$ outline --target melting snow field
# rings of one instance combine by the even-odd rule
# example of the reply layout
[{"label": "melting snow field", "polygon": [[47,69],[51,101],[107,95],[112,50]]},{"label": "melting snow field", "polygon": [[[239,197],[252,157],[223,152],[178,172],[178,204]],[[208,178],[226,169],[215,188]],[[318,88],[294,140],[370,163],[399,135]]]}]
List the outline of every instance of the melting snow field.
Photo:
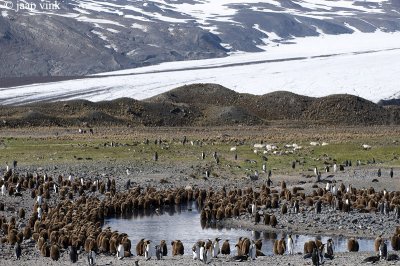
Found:
[{"label": "melting snow field", "polygon": [[140,100],[162,93],[182,85],[196,83],[217,83],[236,91],[260,95],[278,90],[285,90],[304,95],[313,96],[324,96],[332,94],[344,93],[356,95],[375,102],[383,99],[400,97],[400,88],[398,79],[400,72],[400,33],[390,33],[377,32],[373,33],[358,33],[343,35],[321,35],[317,37],[300,38],[293,40],[294,44],[275,44],[263,47],[267,51],[256,53],[236,53],[224,58],[166,63],[158,65],[127,70],[105,73],[78,80],[74,80],[1,89],[0,104],[20,104],[41,101],[48,101],[78,99],[85,99],[93,101],[111,100],[122,97],[130,97]]}]

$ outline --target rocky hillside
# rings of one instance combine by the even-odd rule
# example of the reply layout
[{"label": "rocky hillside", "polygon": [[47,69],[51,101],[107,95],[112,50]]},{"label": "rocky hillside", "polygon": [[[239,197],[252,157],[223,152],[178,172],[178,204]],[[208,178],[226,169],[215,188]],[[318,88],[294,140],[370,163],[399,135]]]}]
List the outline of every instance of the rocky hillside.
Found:
[{"label": "rocky hillside", "polygon": [[18,106],[0,106],[1,127],[48,126],[117,125],[130,126],[200,126],[249,125],[264,125],[274,121],[293,121],[297,123],[312,124],[345,125],[363,125],[400,124],[400,107],[384,107],[358,97],[349,95],[332,95],[327,97],[317,98],[307,97],[283,91],[271,93],[259,96],[247,94],[241,94],[215,84],[196,84],[181,87],[142,101],[124,98],[111,101],[93,102],[81,100],[63,102],[41,103]]},{"label": "rocky hillside", "polygon": [[238,51],[255,52],[293,40],[297,37],[314,36],[325,34],[349,34],[355,32],[374,32],[378,30],[391,32],[400,30],[398,15],[400,8],[397,0],[385,1],[360,1],[356,0],[338,1],[285,0],[257,1],[249,0],[237,1],[189,0],[185,1],[167,0],[151,0],[141,1],[119,0],[114,1],[96,0],[80,0],[58,1],[59,6],[53,9],[41,8],[42,0],[30,0],[29,4],[35,4],[35,8],[27,9],[17,9],[18,0],[0,0],[0,78],[30,76],[76,76],[149,65],[169,61],[220,57],[227,56],[227,51]]}]

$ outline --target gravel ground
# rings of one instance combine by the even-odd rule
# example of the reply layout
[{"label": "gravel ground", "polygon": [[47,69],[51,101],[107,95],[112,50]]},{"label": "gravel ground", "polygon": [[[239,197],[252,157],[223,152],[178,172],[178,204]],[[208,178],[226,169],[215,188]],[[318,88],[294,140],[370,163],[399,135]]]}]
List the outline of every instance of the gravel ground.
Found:
[{"label": "gravel ground", "polygon": [[[249,215],[243,215],[238,219],[229,219],[224,222],[226,226],[246,228],[261,231],[287,231],[312,235],[337,235],[373,238],[382,233],[385,238],[392,235],[395,227],[399,225],[399,220],[394,219],[392,215],[388,217],[378,214],[361,214],[353,211],[349,214],[338,212],[331,212],[326,208],[316,217],[311,208],[305,208],[301,214],[293,214],[282,216],[278,209],[274,211],[278,219],[278,228],[262,225],[254,225]],[[65,175],[70,172],[77,176],[94,177],[103,175],[117,177],[117,190],[122,190],[125,183],[128,178],[136,185],[147,186],[152,186],[162,189],[178,186],[188,186],[206,188],[212,187],[216,189],[226,185],[228,189],[235,187],[261,186],[266,180],[251,181],[247,179],[239,179],[229,180],[221,178],[211,178],[207,180],[188,177],[192,169],[182,167],[158,168],[153,166],[146,168],[142,166],[140,171],[133,170],[128,177],[125,171],[126,168],[136,169],[129,165],[108,165],[93,162],[75,166],[65,165],[49,166],[44,169],[33,166],[17,169],[20,173],[36,171],[41,174],[45,172],[50,176]],[[354,167],[332,177],[327,177],[328,173],[322,176],[323,180],[327,179],[334,180],[339,184],[343,182],[346,186],[351,183],[354,188],[366,188],[373,187],[377,192],[386,189],[390,191],[400,191],[400,182],[397,178],[381,177],[378,182],[371,182],[376,176],[377,166],[366,166],[359,168]],[[0,244],[0,265],[41,265],[66,264],[70,263],[67,252],[63,252],[59,262],[54,262],[49,258],[42,258],[33,243],[24,241],[22,245],[23,249],[22,260],[16,261],[12,255],[12,247],[7,244]],[[119,261],[114,256],[97,255],[97,265],[132,265],[138,260],[140,265],[196,265],[200,263],[191,259],[187,254],[183,256],[167,257],[162,261],[151,260],[146,262],[142,257],[132,257]],[[0,215],[8,218],[12,216],[16,217],[19,209],[24,207],[27,211],[26,218],[31,215],[34,200],[30,197],[30,191],[23,191],[21,197],[9,196],[2,196],[1,200],[5,205],[5,211],[0,211]],[[274,265],[312,265],[311,260],[305,260],[302,255],[258,257],[256,261],[245,262],[249,264]],[[301,176],[272,176],[276,190],[280,190],[279,183],[285,179],[289,189],[295,186],[302,186],[306,194],[312,192],[315,179]],[[359,265],[364,258],[375,254],[371,252],[346,253],[338,253],[333,261],[326,261],[324,265]],[[227,256],[212,260],[211,265],[242,265],[244,262],[233,262]],[[51,207],[58,201],[58,195],[53,195],[48,202]],[[77,265],[86,264],[86,254],[81,254]],[[19,219],[16,224],[22,226],[28,221],[25,219]],[[379,265],[392,265],[396,262],[380,262]],[[169,181],[162,184],[161,179]],[[325,187],[323,182],[319,187]],[[190,250],[187,246],[186,253]],[[133,247],[137,244],[132,242]],[[400,169],[395,169],[397,173]]]}]

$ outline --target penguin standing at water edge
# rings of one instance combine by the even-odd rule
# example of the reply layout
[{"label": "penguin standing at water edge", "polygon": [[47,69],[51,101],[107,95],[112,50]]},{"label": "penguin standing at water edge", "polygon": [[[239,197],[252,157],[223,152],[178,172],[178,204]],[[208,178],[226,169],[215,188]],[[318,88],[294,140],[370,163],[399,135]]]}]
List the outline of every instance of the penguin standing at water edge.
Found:
[{"label": "penguin standing at water edge", "polygon": [[146,261],[151,259],[151,240],[147,240],[146,242],[145,240],[144,249],[144,253],[145,259]]},{"label": "penguin standing at water edge", "polygon": [[143,256],[144,254],[143,248],[145,243],[144,240],[146,239],[142,239],[137,243],[136,248],[136,255],[139,256]]},{"label": "penguin standing at water edge", "polygon": [[163,256],[162,255],[162,250],[160,245],[156,245],[155,247],[156,255],[157,260],[161,260]]},{"label": "penguin standing at water edge", "polygon": [[121,242],[118,246],[117,251],[117,257],[120,261],[121,260],[124,258],[124,247],[122,243]]},{"label": "penguin standing at water edge", "polygon": [[291,234],[289,234],[287,242],[288,249],[288,253],[289,255],[293,255],[294,253],[294,242],[292,238]]},{"label": "penguin standing at water edge", "polygon": [[257,249],[256,248],[255,242],[256,241],[252,240],[249,250],[249,258],[250,256],[251,260],[255,260],[256,258]]},{"label": "penguin standing at water edge", "polygon": [[192,248],[193,256],[193,260],[199,260],[200,258],[200,246],[199,242],[198,242],[194,244]]},{"label": "penguin standing at water edge", "polygon": [[379,248],[379,255],[380,259],[385,260],[387,260],[387,256],[388,254],[386,240],[382,240],[380,245]]},{"label": "penguin standing at water edge", "polygon": [[162,256],[167,256],[168,254],[167,245],[165,240],[161,240],[160,245],[161,250],[162,252]]},{"label": "penguin standing at water edge", "polygon": [[203,242],[198,244],[200,245],[199,252],[199,259],[204,262],[208,261],[207,260],[207,251],[204,245],[206,244]]},{"label": "penguin standing at water edge", "polygon": [[217,257],[220,252],[219,246],[219,242],[221,239],[217,237],[217,239],[216,237],[213,243],[212,250],[212,256],[213,258],[217,258]]},{"label": "penguin standing at water edge", "polygon": [[222,245],[221,250],[221,254],[224,255],[230,255],[230,246],[228,238],[227,241],[226,239]]}]

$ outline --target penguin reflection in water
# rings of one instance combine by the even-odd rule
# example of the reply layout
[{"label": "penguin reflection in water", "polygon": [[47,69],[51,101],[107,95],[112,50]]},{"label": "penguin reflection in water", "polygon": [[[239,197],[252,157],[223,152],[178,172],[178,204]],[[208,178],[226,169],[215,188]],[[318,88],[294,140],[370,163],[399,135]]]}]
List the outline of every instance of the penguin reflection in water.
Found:
[{"label": "penguin reflection in water", "polygon": [[14,247],[16,259],[19,260],[21,255],[22,251],[20,244],[17,242],[16,241],[15,247]]},{"label": "penguin reflection in water", "polygon": [[89,251],[88,256],[87,254],[88,262],[89,266],[94,266],[95,264],[95,252],[93,251]]},{"label": "penguin reflection in water", "polygon": [[315,246],[313,249],[312,254],[312,262],[314,266],[319,266],[320,264],[320,258],[318,250],[319,249]]},{"label": "penguin reflection in water", "polygon": [[325,262],[323,261],[326,254],[324,254],[324,250],[325,244],[320,245],[322,246],[317,247],[317,245],[313,242],[315,241],[311,241],[313,246],[311,254],[309,253],[304,256],[304,259],[310,258],[311,256],[312,261],[312,265],[317,266],[319,266]]},{"label": "penguin reflection in water", "polygon": [[76,263],[78,259],[78,257],[77,250],[75,246],[69,246],[69,254],[70,260],[72,263]]},{"label": "penguin reflection in water", "polygon": [[334,243],[332,239],[328,239],[327,241],[326,248],[325,258],[330,259],[332,260],[334,257]]}]

